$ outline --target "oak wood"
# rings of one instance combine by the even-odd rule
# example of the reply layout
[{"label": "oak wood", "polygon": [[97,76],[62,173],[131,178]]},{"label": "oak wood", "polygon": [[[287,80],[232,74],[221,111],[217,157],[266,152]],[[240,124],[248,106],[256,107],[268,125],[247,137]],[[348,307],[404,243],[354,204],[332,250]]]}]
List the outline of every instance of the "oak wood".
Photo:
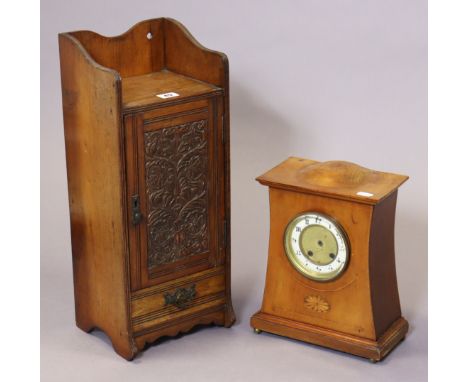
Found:
[{"label": "oak wood", "polygon": [[71,35],[59,35],[60,51],[68,186],[71,227],[75,296],[76,325],[84,330],[89,331],[96,327],[104,331],[109,336],[116,351],[125,358],[131,358],[136,350],[131,334],[128,299],[129,295],[126,248],[126,225],[122,211],[125,205],[124,201],[121,130],[120,103],[119,97],[120,79],[116,72],[97,66]]},{"label": "oak wood", "polygon": [[[395,346],[398,341],[386,341],[387,337],[402,339],[407,331],[407,325],[401,314],[397,285],[394,255],[394,226],[397,191],[394,185],[408,177],[372,171],[347,162],[327,162],[323,163],[297,158],[290,158],[256,180],[269,186],[270,210],[270,237],[267,270],[263,300],[260,312],[252,316],[251,327],[299,339],[378,360],[388,352],[387,347]],[[311,211],[328,215],[340,224],[347,236],[350,250],[348,266],[341,276],[328,282],[320,282],[305,277],[295,269],[288,259],[284,249],[284,233],[289,222],[299,215]],[[374,199],[370,202],[354,196],[355,191],[363,188],[374,192]],[[307,298],[323,301],[323,309],[313,309],[305,302]],[[344,341],[350,336],[357,339],[352,346],[345,346]]]},{"label": "oak wood", "polygon": [[[140,22],[121,35],[112,37],[106,37],[92,31],[77,31],[68,33],[76,38],[93,59],[96,62],[103,66],[114,70],[120,74],[123,78],[133,76],[137,76],[159,71],[165,68],[164,41],[164,27],[165,19],[154,19]],[[152,39],[147,38],[148,33],[152,33]]]},{"label": "oak wood", "polygon": [[[120,36],[106,37],[91,31],[70,32],[59,34],[65,136],[70,207],[76,314],[76,324],[86,332],[99,327],[109,336],[117,353],[130,360],[148,343],[160,337],[185,332],[200,324],[232,325],[235,319],[230,295],[230,241],[229,122],[229,81],[227,56],[204,48],[176,20],[160,18],[141,22]],[[144,268],[147,261],[145,229],[145,215],[139,226],[133,226],[132,196],[138,195],[141,201],[142,213],[146,213],[144,158],[145,133],[195,123],[203,119],[207,121],[209,184],[209,251],[166,267]],[[165,290],[175,293],[180,288],[187,288],[194,284],[195,298],[183,306],[161,306]],[[155,95],[169,91],[179,93],[178,97],[163,100]]]},{"label": "oak wood", "polygon": [[147,345],[152,343],[158,339],[164,337],[172,337],[189,331],[195,327],[201,325],[207,325],[211,324],[220,325],[224,325],[228,319],[228,313],[224,310],[222,305],[206,308],[204,310],[196,312],[195,314],[178,317],[169,322],[164,322],[159,325],[154,327],[149,331],[144,331],[135,336],[135,342],[139,351],[143,350]]},{"label": "oak wood", "polygon": [[[165,302],[164,294],[172,292],[176,289],[195,285],[196,295],[194,300],[187,303],[186,306],[197,304],[197,299],[204,298],[212,294],[224,294],[224,269],[222,268],[215,268],[177,279],[177,283],[173,283],[169,282],[161,285],[145,288],[132,294],[131,302],[131,310],[132,318],[136,318],[147,315],[151,313],[155,313],[165,309],[171,311],[175,311],[180,309],[174,306],[168,305]],[[218,270],[213,274],[212,270]]]},{"label": "oak wood", "polygon": [[[204,102],[201,108],[189,110],[185,113],[177,113],[176,108],[173,115],[165,116],[159,119],[153,118],[149,124],[143,117],[138,118],[136,124],[137,138],[138,144],[133,146],[133,150],[136,150],[138,173],[133,175],[138,177],[138,190],[128,188],[130,194],[140,193],[141,209],[144,217],[149,217],[147,202],[150,196],[145,196],[146,175],[145,168],[144,138],[143,134],[149,132],[156,131],[174,126],[178,126],[198,120],[207,120],[208,142],[208,160],[209,164],[208,179],[208,197],[210,201],[208,214],[210,225],[209,229],[210,247],[206,252],[159,266],[154,269],[149,269],[148,252],[148,224],[141,224],[136,227],[131,227],[130,231],[138,228],[141,248],[139,255],[141,282],[142,287],[167,281],[167,280],[183,276],[191,272],[196,272],[216,265],[216,257],[224,255],[224,250],[217,249],[222,221],[218,217],[218,211],[223,207],[216,201],[216,193],[219,186],[216,171],[219,166],[223,166],[223,162],[215,161],[215,150],[220,144],[218,126],[213,124],[216,111],[214,107],[217,101],[212,99]],[[131,261],[139,254],[132,254]],[[131,214],[129,214],[129,223],[131,226]],[[127,178],[131,181],[131,175]]]},{"label": "oak wood", "polygon": [[[210,84],[166,70],[143,75],[124,78],[122,80],[122,84],[123,106],[124,110],[162,103],[169,103],[175,100],[179,101],[183,99],[213,93],[218,94],[222,93],[222,89]],[[180,95],[177,97],[164,99],[156,96],[163,93],[174,92]]]},{"label": "oak wood", "polygon": [[220,296],[207,302],[199,303],[200,301],[196,304],[171,312],[164,311],[163,314],[150,316],[151,319],[147,321],[143,319],[141,320],[133,319],[133,329],[136,336],[147,334],[154,331],[159,327],[165,323],[182,319],[186,317],[194,317],[198,316],[207,309],[215,308],[219,310],[222,310],[225,304],[225,297]]},{"label": "oak wood", "polygon": [[[224,53],[204,48],[190,33],[182,24],[175,20],[166,18],[164,22],[165,34],[165,65],[169,70],[209,83],[213,84],[228,91],[228,61],[227,57]],[[210,67],[210,71],[205,69]]]}]

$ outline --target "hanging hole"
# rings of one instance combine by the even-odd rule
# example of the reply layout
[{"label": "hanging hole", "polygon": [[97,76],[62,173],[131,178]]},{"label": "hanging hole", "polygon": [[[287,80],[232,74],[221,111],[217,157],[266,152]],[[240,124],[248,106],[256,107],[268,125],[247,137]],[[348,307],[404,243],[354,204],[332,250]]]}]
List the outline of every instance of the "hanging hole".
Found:
[{"label": "hanging hole", "polygon": [[150,32],[148,32],[146,36],[148,40],[151,40],[153,37],[152,33]]}]

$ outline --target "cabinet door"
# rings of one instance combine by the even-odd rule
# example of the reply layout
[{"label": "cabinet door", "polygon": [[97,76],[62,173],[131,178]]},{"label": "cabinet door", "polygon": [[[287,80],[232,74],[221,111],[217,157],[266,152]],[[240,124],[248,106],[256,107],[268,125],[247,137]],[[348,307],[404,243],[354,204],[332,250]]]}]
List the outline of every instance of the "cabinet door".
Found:
[{"label": "cabinet door", "polygon": [[220,153],[221,141],[221,117],[218,109],[221,104],[217,97],[195,102],[163,108],[126,118],[127,186],[129,201],[128,206],[132,291],[180,277],[218,265],[222,260],[224,216],[222,205],[224,201],[222,194],[224,174],[223,157]]}]

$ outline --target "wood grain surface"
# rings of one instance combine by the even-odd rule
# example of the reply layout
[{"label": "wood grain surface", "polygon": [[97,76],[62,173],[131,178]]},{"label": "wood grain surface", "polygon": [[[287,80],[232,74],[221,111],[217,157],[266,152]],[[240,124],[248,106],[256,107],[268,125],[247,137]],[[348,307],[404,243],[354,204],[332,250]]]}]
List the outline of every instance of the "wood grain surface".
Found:
[{"label": "wood grain surface", "polygon": [[[59,34],[65,137],[70,208],[76,313],[76,324],[86,332],[99,327],[109,336],[117,353],[130,360],[149,343],[162,336],[178,334],[200,324],[232,325],[235,319],[230,293],[230,182],[229,151],[229,78],[227,57],[222,53],[206,49],[195,40],[181,24],[171,19],[161,18],[140,22],[120,36],[106,37],[91,31],[78,31]],[[175,296],[186,296],[190,301],[169,306],[161,306],[163,294],[152,295],[150,289],[162,286]],[[160,249],[160,236],[173,241],[167,254]],[[168,92],[179,93],[175,98],[162,99],[156,95]],[[162,226],[151,216],[160,214],[168,223]],[[158,160],[160,152],[165,152],[167,165]],[[141,216],[138,221],[133,219],[136,207]],[[157,176],[167,171],[166,182]],[[173,213],[182,217],[173,221]],[[204,278],[203,271],[212,276]]]},{"label": "wood grain surface", "polygon": [[[162,103],[170,103],[175,100],[180,100],[208,94],[218,94],[222,93],[222,89],[208,83],[188,77],[166,70],[138,76],[128,77],[122,79],[122,84],[123,106],[124,110]],[[156,96],[163,93],[174,92],[179,96],[164,99]]]},{"label": "wood grain surface", "polygon": [[[316,344],[370,358],[375,361],[382,359],[406,334],[409,325],[401,316],[396,275],[394,245],[394,230],[397,188],[409,177],[370,170],[348,162],[336,161],[322,163],[304,159],[291,157],[257,179],[262,184],[269,185],[270,211],[270,235],[267,270],[262,307],[251,319],[251,326],[255,329],[299,339]],[[289,223],[299,215],[310,212],[326,215],[337,222],[346,234],[349,247],[349,261],[344,272],[337,278],[326,282],[316,281],[306,277],[296,270],[287,257],[284,246],[284,234]],[[371,192],[371,196],[362,197],[356,194],[359,190]]]},{"label": "wood grain surface", "polygon": [[124,196],[121,131],[120,78],[116,72],[95,66],[74,38],[68,35],[59,35],[61,64],[63,104],[71,229],[74,278],[76,323],[82,330],[89,331],[96,327],[104,331],[111,339],[115,350],[125,358],[132,358],[136,349],[131,336],[129,302],[127,238]]},{"label": "wood grain surface", "polygon": [[346,161],[335,161],[321,162],[295,157],[291,157],[256,179],[262,184],[279,188],[288,189],[306,193],[320,194],[329,197],[354,201],[366,204],[375,204],[382,200],[389,195],[407,180],[407,176],[371,170]]}]

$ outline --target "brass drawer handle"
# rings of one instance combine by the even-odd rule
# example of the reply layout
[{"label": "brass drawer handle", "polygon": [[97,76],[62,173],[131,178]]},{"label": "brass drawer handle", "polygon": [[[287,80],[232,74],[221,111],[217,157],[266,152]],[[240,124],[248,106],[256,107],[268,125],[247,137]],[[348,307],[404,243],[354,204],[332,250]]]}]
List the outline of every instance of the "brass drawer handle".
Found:
[{"label": "brass drawer handle", "polygon": [[173,305],[179,308],[183,308],[188,302],[194,299],[196,295],[195,284],[187,288],[180,288],[176,289],[174,293],[168,292],[164,294],[165,305]]}]

